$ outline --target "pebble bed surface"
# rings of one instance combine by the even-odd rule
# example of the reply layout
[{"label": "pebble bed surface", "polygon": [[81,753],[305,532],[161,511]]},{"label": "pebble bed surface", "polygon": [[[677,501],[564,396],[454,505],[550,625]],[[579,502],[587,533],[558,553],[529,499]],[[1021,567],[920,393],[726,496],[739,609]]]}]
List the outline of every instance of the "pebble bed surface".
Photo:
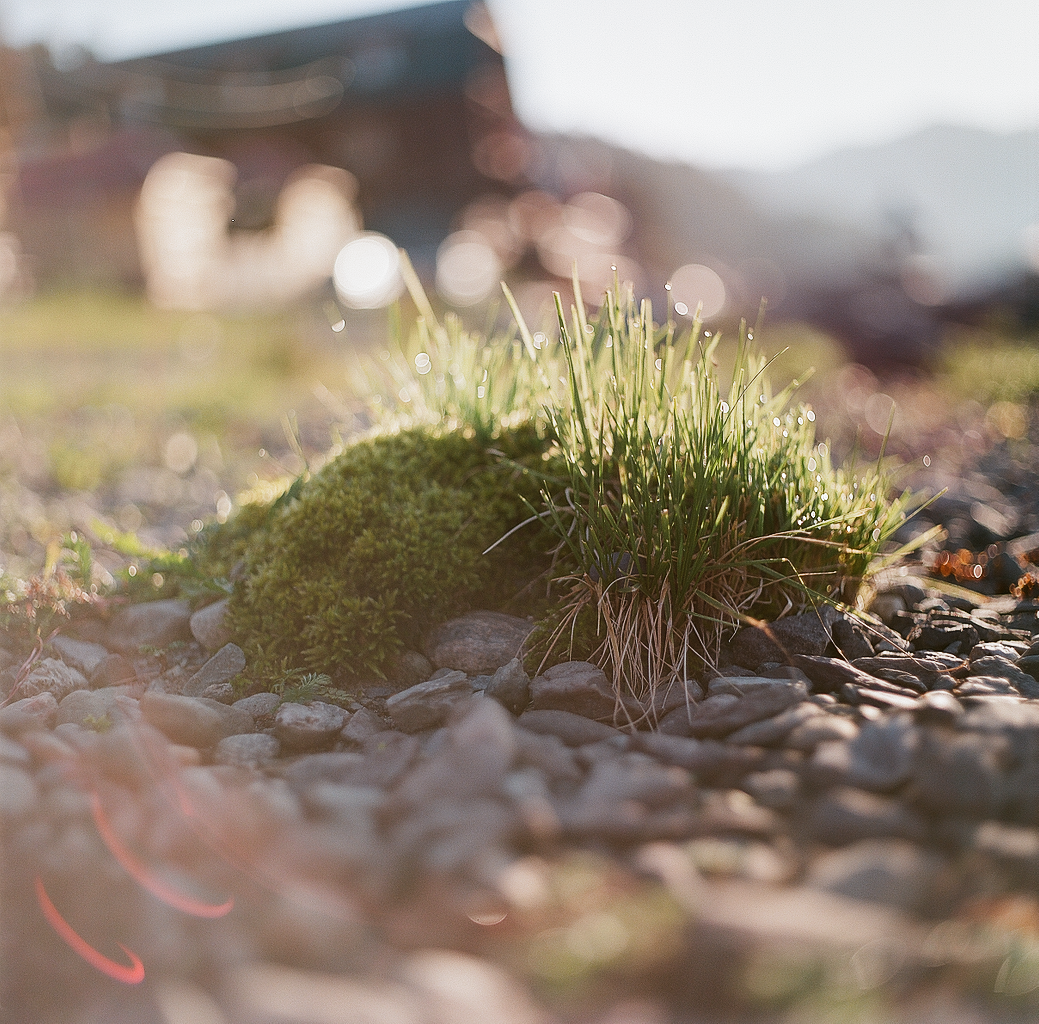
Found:
[{"label": "pebble bed surface", "polygon": [[948,529],[949,541],[925,555],[945,583],[969,583],[978,593],[936,591],[924,576],[889,577],[863,620],[827,611],[793,616],[731,637],[717,670],[656,699],[651,730],[633,705],[618,709],[602,672],[587,663],[565,663],[531,679],[515,658],[529,623],[488,612],[462,618],[410,651],[394,681],[362,690],[348,707],[258,693],[235,700],[244,657],[224,628],[220,601],[196,611],[177,599],[139,604],[55,638],[14,695],[20,656],[0,638],[0,766],[0,1020],[5,1024],[565,1024],[710,1024],[715,1021],[994,1024],[1039,1018],[1039,605],[1005,593],[1023,573],[1019,558],[1038,548],[1039,448],[1003,445],[914,485],[950,488],[925,514]]},{"label": "pebble bed surface", "polygon": [[[869,1020],[919,1020],[926,1006],[951,1021],[1034,1020],[1039,976],[1039,605],[1009,597],[984,603],[942,597],[907,578],[889,585],[873,602],[884,618],[810,612],[735,633],[716,671],[656,700],[656,728],[631,728],[599,668],[571,661],[530,679],[514,656],[529,624],[479,612],[450,623],[407,659],[409,677],[363,690],[351,705],[285,702],[267,692],[233,699],[243,653],[225,638],[219,606],[196,612],[177,599],[134,606],[54,641],[0,714],[0,821],[3,827],[3,1021],[432,1022],[798,1020],[814,1007],[882,1013]],[[109,965],[90,966],[46,919],[46,901]],[[139,957],[145,977],[138,985],[110,978],[132,961]]]}]

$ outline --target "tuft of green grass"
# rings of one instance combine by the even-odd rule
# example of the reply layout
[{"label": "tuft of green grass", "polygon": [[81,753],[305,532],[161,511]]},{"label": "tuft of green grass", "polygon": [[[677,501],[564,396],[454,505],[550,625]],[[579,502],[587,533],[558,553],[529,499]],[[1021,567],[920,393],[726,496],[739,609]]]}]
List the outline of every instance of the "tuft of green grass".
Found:
[{"label": "tuft of green grass", "polygon": [[551,643],[572,641],[594,621],[594,658],[611,673],[616,692],[647,701],[658,687],[689,678],[717,656],[724,634],[736,624],[813,603],[852,600],[870,563],[904,519],[910,496],[887,501],[889,482],[880,463],[861,471],[832,466],[826,445],[815,442],[813,411],[791,403],[799,381],[773,392],[765,359],[754,352],[742,327],[730,380],[720,381],[715,362],[717,342],[697,322],[682,336],[673,322],[655,324],[648,300],[637,305],[631,290],[608,292],[597,319],[589,322],[579,296],[568,318],[557,295],[558,326],[568,394],[547,411],[565,469],[562,489],[542,488],[543,514],[573,570],[558,580],[565,587]]},{"label": "tuft of green grass", "polygon": [[[492,445],[503,431],[530,424],[543,436],[547,425],[544,409],[553,391],[560,391],[557,360],[548,355],[549,340],[544,334],[531,335],[524,325],[505,334],[468,330],[457,315],[448,310],[440,323],[409,260],[402,254],[404,277],[417,314],[413,328],[405,335],[398,316],[386,348],[375,354],[359,352],[354,370],[355,401],[365,405],[383,430],[422,426],[439,430],[465,430],[483,445]],[[545,358],[537,358],[543,346]]]}]

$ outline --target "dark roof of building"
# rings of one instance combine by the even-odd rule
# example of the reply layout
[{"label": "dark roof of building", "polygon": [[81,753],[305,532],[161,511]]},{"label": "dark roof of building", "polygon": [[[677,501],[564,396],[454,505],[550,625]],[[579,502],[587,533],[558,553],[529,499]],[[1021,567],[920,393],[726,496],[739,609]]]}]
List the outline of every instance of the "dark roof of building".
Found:
[{"label": "dark roof of building", "polygon": [[469,0],[448,0],[438,3],[108,63],[89,61],[75,69],[45,73],[44,90],[60,104],[106,103],[119,121],[155,123],[186,129],[269,127],[331,113],[344,97],[362,100],[394,100],[406,95],[462,88],[472,71],[497,54],[470,29],[476,4]]}]

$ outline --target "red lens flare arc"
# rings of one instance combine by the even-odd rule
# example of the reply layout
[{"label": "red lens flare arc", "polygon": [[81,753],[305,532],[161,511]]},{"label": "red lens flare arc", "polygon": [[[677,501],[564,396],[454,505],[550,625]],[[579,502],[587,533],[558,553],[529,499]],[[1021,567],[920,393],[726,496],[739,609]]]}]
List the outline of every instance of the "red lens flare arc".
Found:
[{"label": "red lens flare arc", "polygon": [[62,916],[48,896],[41,878],[37,875],[35,879],[35,888],[38,903],[47,921],[63,941],[86,962],[112,979],[128,985],[137,985],[145,979],[145,970],[142,962],[133,951],[120,943],[118,944],[131,962],[128,966],[113,961],[92,946],[75,931]]},{"label": "red lens flare arc", "polygon": [[91,793],[90,800],[94,821],[99,834],[117,862],[146,890],[173,908],[192,916],[211,919],[223,917],[233,909],[234,903],[233,897],[220,904],[207,903],[177,890],[159,878],[128,849],[122,843],[112,828],[105,815],[97,792]]}]

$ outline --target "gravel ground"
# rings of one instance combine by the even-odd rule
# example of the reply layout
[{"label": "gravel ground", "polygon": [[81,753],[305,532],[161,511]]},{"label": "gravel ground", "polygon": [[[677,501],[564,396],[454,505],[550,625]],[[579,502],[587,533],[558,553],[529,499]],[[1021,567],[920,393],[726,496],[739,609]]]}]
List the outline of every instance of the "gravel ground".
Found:
[{"label": "gravel ground", "polygon": [[[869,628],[815,615],[734,637],[724,666],[669,710],[659,733],[618,730],[595,673],[580,667],[524,682],[427,649],[428,670],[342,710],[315,702],[266,707],[228,703],[225,639],[190,626],[185,608],[154,604],[145,623],[122,620],[80,630],[79,641],[44,653],[31,694],[0,712],[0,819],[3,829],[0,1019],[13,1022],[442,1022],[650,1024],[720,1021],[1034,1021],[1039,990],[1039,744],[1038,606],[1008,594],[1039,541],[1039,462],[1032,423],[1008,423],[980,407],[943,408],[936,393],[888,386],[902,412],[891,444],[906,461],[910,486],[949,488],[926,514],[949,532],[911,568],[882,582]],[[177,544],[258,466],[178,453],[168,430],[150,465],[127,466],[90,493],[60,490],[45,454],[10,422],[5,428],[4,549],[28,560],[42,552],[46,525],[84,529],[92,516],[140,529],[156,541]],[[849,377],[840,403],[820,415],[838,452],[861,427],[867,452],[878,447],[880,409],[855,406]],[[316,416],[303,427],[316,450],[329,421]],[[241,452],[275,444],[274,430],[241,444]]]}]

